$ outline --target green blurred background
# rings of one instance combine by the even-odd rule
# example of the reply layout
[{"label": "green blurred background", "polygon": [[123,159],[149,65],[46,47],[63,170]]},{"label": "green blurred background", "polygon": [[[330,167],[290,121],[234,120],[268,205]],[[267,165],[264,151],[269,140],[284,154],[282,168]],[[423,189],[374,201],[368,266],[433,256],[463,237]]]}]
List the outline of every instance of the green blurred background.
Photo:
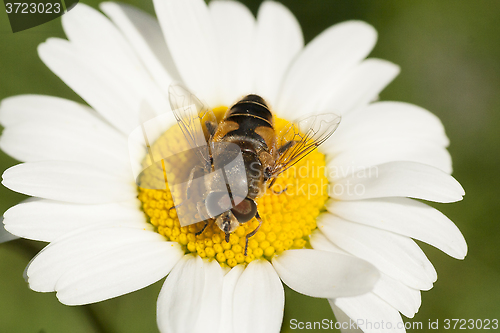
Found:
[{"label": "green blurred background", "polygon": [[[422,294],[423,303],[419,312],[411,321],[424,322],[439,320],[441,325],[445,318],[486,319],[500,318],[500,240],[498,190],[499,186],[500,104],[500,0],[429,0],[413,1],[383,0],[371,1],[284,0],[284,4],[289,7],[301,23],[306,42],[331,25],[344,20],[359,19],[372,24],[379,32],[379,40],[371,56],[389,60],[401,66],[402,73],[381,95],[381,100],[399,100],[422,106],[441,117],[451,141],[450,151],[454,162],[454,176],[461,182],[467,193],[462,203],[435,205],[459,226],[469,244],[469,254],[464,261],[458,261],[425,244],[421,244],[438,271],[439,278],[432,290]],[[156,298],[161,287],[161,282],[134,293],[97,304],[79,307],[70,307],[60,304],[53,293],[44,294],[31,291],[21,275],[32,256],[45,245],[21,239],[0,245],[0,332],[157,332],[155,317]],[[43,25],[15,34],[11,32],[6,13],[0,14],[0,99],[13,95],[30,93],[53,95],[81,101],[79,97],[46,68],[37,56],[36,46],[49,37],[64,37],[59,18]],[[334,317],[326,301],[302,296],[287,289],[283,332],[292,332],[288,320],[311,321]],[[25,197],[0,186],[0,209],[2,213]],[[18,162],[0,152],[0,166],[1,172]],[[127,2],[154,14],[152,2],[135,0]],[[261,1],[245,0],[255,14]],[[96,7],[99,1],[82,1]]]}]

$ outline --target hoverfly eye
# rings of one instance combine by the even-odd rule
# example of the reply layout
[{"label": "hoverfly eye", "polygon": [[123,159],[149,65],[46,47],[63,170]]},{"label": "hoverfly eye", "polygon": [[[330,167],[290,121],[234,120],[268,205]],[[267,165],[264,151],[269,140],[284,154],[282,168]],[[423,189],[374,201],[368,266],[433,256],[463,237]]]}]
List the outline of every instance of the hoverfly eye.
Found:
[{"label": "hoverfly eye", "polygon": [[231,208],[231,201],[228,193],[224,192],[212,192],[208,194],[208,195],[205,201],[205,205],[208,213],[212,218],[221,214],[227,211]]},{"label": "hoverfly eye", "polygon": [[256,205],[254,201],[250,199],[245,199],[242,201],[237,205],[233,208],[231,210],[234,215],[238,220],[239,223],[243,223],[248,221],[252,219],[256,214],[257,213],[257,209]]}]

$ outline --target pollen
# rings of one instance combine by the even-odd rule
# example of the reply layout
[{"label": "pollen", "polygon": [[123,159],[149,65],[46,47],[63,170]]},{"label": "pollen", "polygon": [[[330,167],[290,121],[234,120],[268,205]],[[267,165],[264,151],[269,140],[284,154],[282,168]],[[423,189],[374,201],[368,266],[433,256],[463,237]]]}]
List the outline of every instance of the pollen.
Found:
[{"label": "pollen", "polygon": [[[299,249],[308,246],[309,236],[316,227],[316,218],[324,209],[324,205],[328,197],[327,191],[328,181],[326,176],[325,157],[321,152],[315,150],[279,176],[271,188],[267,188],[256,200],[258,212],[263,221],[261,227],[248,241],[247,255],[245,255],[246,236],[258,227],[259,223],[255,218],[241,225],[231,233],[227,243],[225,234],[215,223],[213,219],[209,219],[206,229],[204,221],[184,226],[181,225],[178,214],[191,214],[200,221],[199,213],[196,207],[187,205],[174,206],[176,195],[180,197],[185,196],[182,189],[172,185],[172,179],[181,179],[191,172],[190,158],[176,155],[178,161],[169,163],[167,159],[154,163],[156,153],[165,156],[168,151],[182,151],[184,142],[180,128],[175,124],[162,134],[150,147],[150,152],[143,161],[144,170],[138,179],[138,197],[148,222],[153,225],[155,230],[169,241],[178,242],[186,253],[197,253],[200,257],[217,260],[222,267],[233,267],[240,264],[246,264],[256,259],[263,258],[269,260],[275,255],[290,249]],[[277,134],[290,123],[285,119],[275,118],[275,129]],[[219,121],[227,108],[213,109]],[[195,194],[203,192],[199,189],[194,189]]]}]

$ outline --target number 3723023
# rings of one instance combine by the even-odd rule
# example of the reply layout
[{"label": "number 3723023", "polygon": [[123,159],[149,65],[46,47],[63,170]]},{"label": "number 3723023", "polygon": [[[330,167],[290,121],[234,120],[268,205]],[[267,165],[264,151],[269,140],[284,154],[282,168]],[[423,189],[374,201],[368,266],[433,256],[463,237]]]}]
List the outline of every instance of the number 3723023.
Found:
[{"label": "number 3723023", "polygon": [[444,329],[479,329],[486,330],[490,329],[495,330],[499,328],[498,319],[475,319],[477,320],[471,319],[468,320],[464,319],[444,319]]},{"label": "number 3723023", "polygon": [[15,13],[27,14],[31,13],[32,14],[36,13],[41,14],[53,14],[53,13],[57,14],[61,12],[61,3],[28,3],[22,2],[24,3],[6,3],[6,11],[8,14]]}]

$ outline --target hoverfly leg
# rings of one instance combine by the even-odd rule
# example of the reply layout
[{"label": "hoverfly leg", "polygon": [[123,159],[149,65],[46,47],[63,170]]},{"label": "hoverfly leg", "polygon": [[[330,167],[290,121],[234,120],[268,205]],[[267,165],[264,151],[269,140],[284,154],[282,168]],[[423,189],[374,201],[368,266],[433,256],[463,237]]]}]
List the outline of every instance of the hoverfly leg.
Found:
[{"label": "hoverfly leg", "polygon": [[169,210],[169,211],[175,208],[176,209],[180,207],[185,203],[191,198],[191,190],[190,192],[191,187],[194,177],[196,171],[200,171],[204,172],[205,170],[202,166],[198,165],[194,167],[193,168],[190,173],[186,187],[186,199],[178,205],[170,207]]},{"label": "hoverfly leg", "polygon": [[201,235],[204,232],[207,227],[209,223],[210,216],[209,216],[205,206],[204,203],[198,202],[197,205],[198,214],[205,224],[201,230],[195,233],[195,236]]},{"label": "hoverfly leg", "polygon": [[273,193],[277,195],[281,194],[287,191],[288,186],[286,186],[283,190],[279,191],[274,191],[272,188]]},{"label": "hoverfly leg", "polygon": [[244,254],[246,257],[248,246],[249,238],[255,235],[261,226],[263,222],[258,212],[257,212],[255,216],[256,219],[258,220],[259,224],[256,229],[246,235],[246,239],[245,246]]},{"label": "hoverfly leg", "polygon": [[211,121],[205,121],[205,125],[210,136],[212,136],[214,135],[216,131],[217,125],[215,122]]},{"label": "hoverfly leg", "polygon": [[168,210],[169,212],[173,209],[177,209],[176,210],[181,207],[184,203],[184,201],[179,204],[175,206],[170,207]]},{"label": "hoverfly leg", "polygon": [[207,227],[209,223],[209,221],[207,220],[204,221],[205,223],[202,229],[199,231],[195,233],[195,236],[201,235],[205,230]]},{"label": "hoverfly leg", "polygon": [[180,203],[179,205],[173,206],[168,209],[169,213],[172,209],[176,209],[176,210],[181,207],[184,203],[185,202]]}]

